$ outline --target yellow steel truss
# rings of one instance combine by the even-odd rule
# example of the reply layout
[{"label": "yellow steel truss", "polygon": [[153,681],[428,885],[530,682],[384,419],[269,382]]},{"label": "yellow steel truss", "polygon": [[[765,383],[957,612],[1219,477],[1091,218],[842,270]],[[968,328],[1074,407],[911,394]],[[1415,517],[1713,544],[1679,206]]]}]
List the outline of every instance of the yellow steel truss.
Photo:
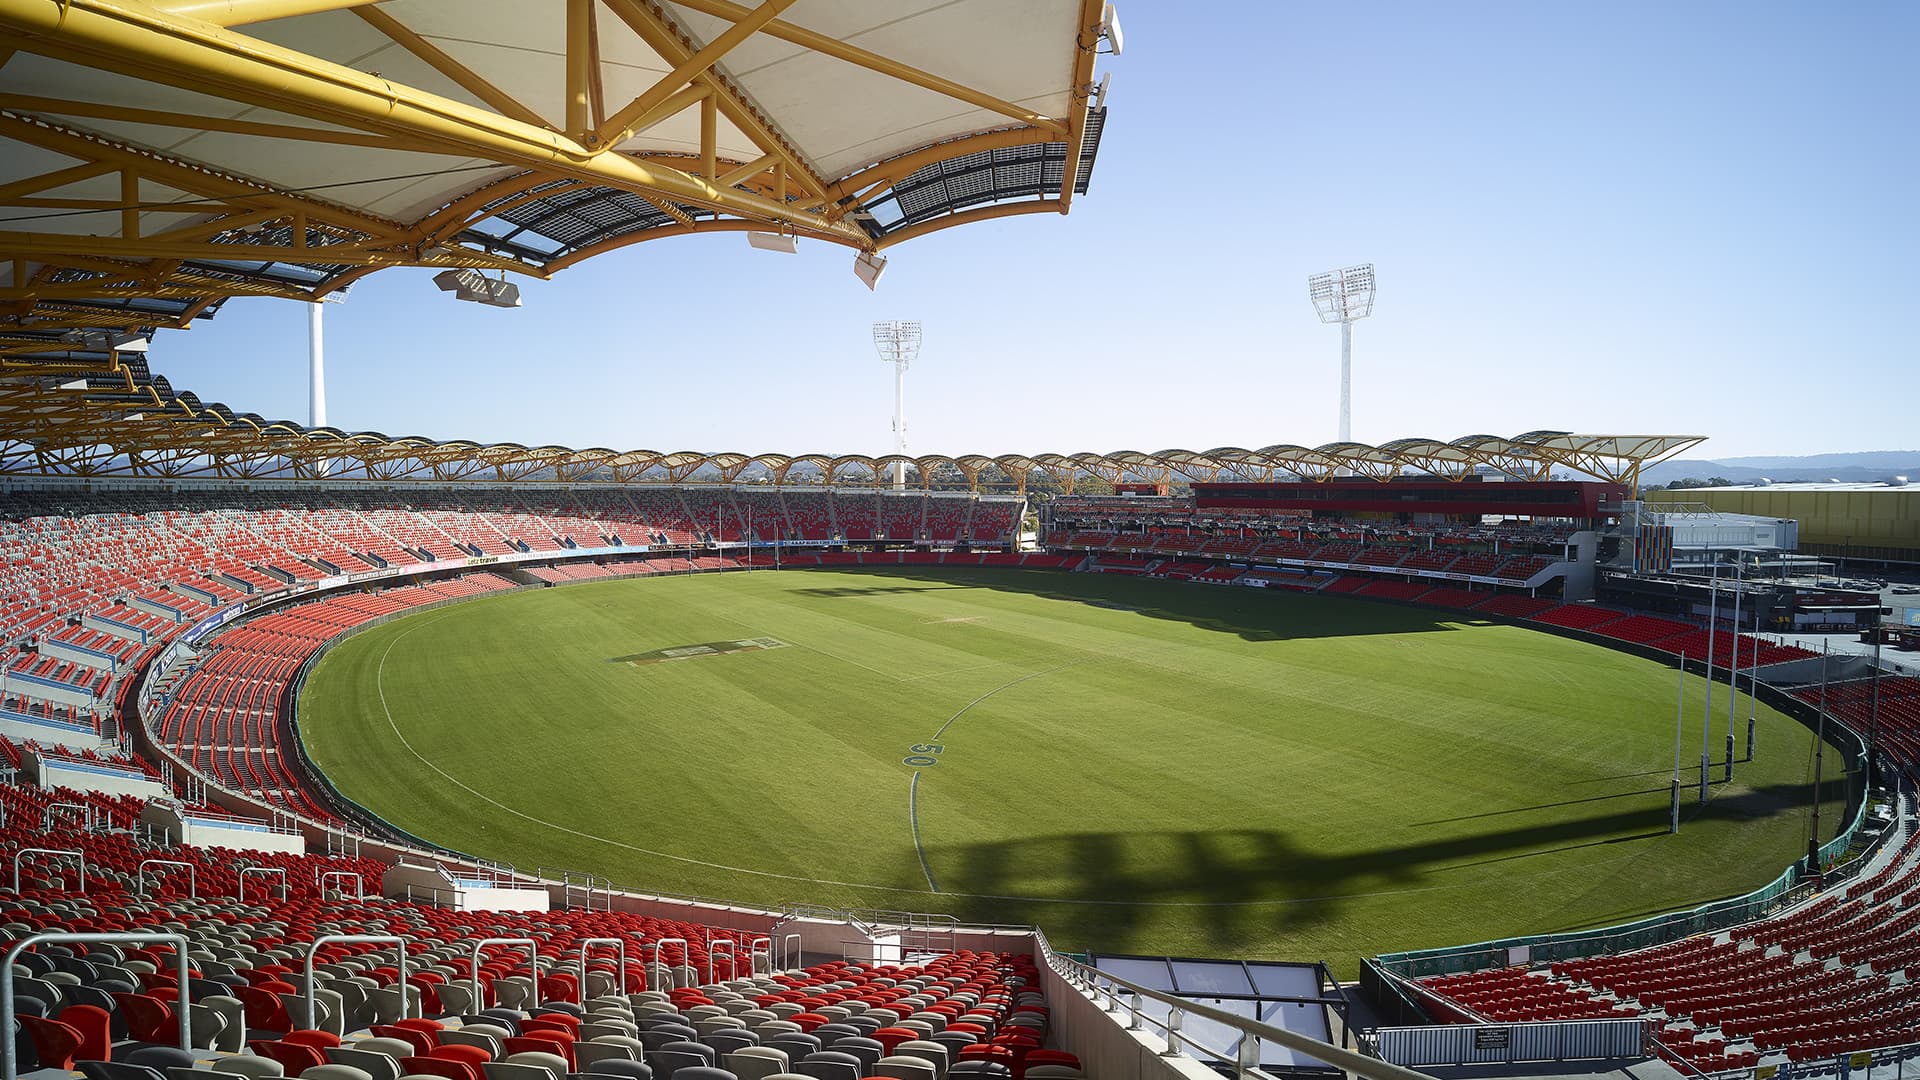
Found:
[{"label": "yellow steel truss", "polygon": [[[406,11],[367,0],[0,0],[0,67],[31,56],[182,91],[235,108],[145,106],[69,93],[0,93],[0,148],[13,141],[74,162],[1,185],[0,267],[12,268],[0,291],[0,358],[57,350],[62,331],[181,327],[230,297],[316,299],[385,265],[547,274],[597,253],[650,239],[701,232],[771,229],[873,251],[942,228],[1013,213],[1067,212],[1080,162],[1102,5],[1080,0],[1069,117],[1054,117],[781,18],[796,0],[683,0],[686,10],[721,20],[724,30],[697,44],[660,5],[642,0],[565,0],[565,115],[552,116],[456,58],[405,21]],[[722,71],[721,63],[746,40],[766,37],[999,117],[1004,128],[942,141],[839,176],[823,175]],[[388,151],[481,169],[474,189],[413,220],[392,220],[202,162],[116,141],[87,129],[96,124],[250,137],[271,157],[276,140]],[[1067,178],[1057,196],[952,213],[877,237],[845,216],[918,168],[986,148],[1064,142]],[[463,230],[502,209],[497,195],[599,188],[638,195],[674,224],[625,232],[548,261],[503,253],[462,237]],[[250,24],[343,11],[480,103],[456,100],[247,34]],[[603,51],[614,33],[631,35],[672,67],[630,98],[609,101]],[[691,109],[699,111],[699,151],[685,156],[616,150],[626,140]],[[294,269],[286,275],[209,274],[185,264],[238,260]],[[119,178],[119,197],[59,198],[50,191],[101,177]],[[723,120],[754,148],[740,161],[719,152],[717,132]],[[132,315],[128,300],[168,300],[165,314]],[[58,228],[48,215],[90,215],[84,228]]]}]

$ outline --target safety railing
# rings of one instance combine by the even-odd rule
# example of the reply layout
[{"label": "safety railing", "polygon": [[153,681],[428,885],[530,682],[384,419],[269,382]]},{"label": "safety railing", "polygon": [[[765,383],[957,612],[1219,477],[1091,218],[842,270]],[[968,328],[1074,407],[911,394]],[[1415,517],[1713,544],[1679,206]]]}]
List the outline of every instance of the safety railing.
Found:
[{"label": "safety railing", "polygon": [[[1227,1010],[1146,987],[1056,953],[1037,932],[1044,959],[1053,972],[1091,999],[1104,1013],[1123,1012],[1128,1031],[1141,1031],[1148,1023],[1165,1031],[1165,1056],[1176,1057],[1195,1049],[1208,1058],[1231,1063],[1232,1074],[1240,1080],[1278,1080],[1258,1065],[1261,1041],[1270,1042],[1369,1080],[1428,1080],[1425,1074],[1292,1031],[1254,1020]],[[1229,1049],[1204,1046],[1183,1033],[1184,1019],[1190,1015],[1227,1027],[1236,1033],[1235,1045]],[[1164,1021],[1148,1015],[1142,1004],[1149,999],[1169,1007]]]},{"label": "safety railing", "polygon": [[765,935],[756,935],[748,939],[750,973],[754,975],[762,974],[761,961],[764,957],[765,967],[764,974],[772,974],[775,970],[773,958],[773,939]]},{"label": "safety railing", "polygon": [[190,899],[197,899],[197,879],[196,866],[191,863],[175,860],[148,858],[137,865],[137,882],[140,894],[143,898],[147,896],[147,871],[150,866],[161,866],[186,869],[188,875]]},{"label": "safety railing", "polygon": [[[679,970],[683,967],[689,967],[691,956],[688,942],[683,938],[660,938],[653,943],[655,962],[666,968],[673,989],[679,987]],[[682,955],[681,963],[677,965],[666,959],[665,947],[671,944],[676,944],[681,947]]]},{"label": "safety railing", "polygon": [[237,888],[238,898],[241,903],[246,903],[246,886],[249,875],[261,877],[277,876],[280,882],[283,902],[288,898],[289,890],[285,868],[256,866],[242,868],[237,875]]},{"label": "safety railing", "polygon": [[583,1002],[589,998],[588,983],[590,952],[594,946],[612,946],[617,952],[617,966],[615,975],[616,993],[624,993],[626,966],[626,942],[625,938],[592,937],[579,940],[578,966],[580,973],[578,991]]},{"label": "safety railing", "polygon": [[[178,1001],[175,1010],[180,1050],[191,1052],[188,949],[185,935],[177,933],[146,932],[75,933],[48,932],[35,934],[13,943],[4,956],[4,970],[12,972],[20,955],[29,948],[44,944],[172,944],[178,968],[177,979]],[[0,1031],[11,1032],[16,1030],[16,1006],[13,979],[0,979]],[[0,1080],[17,1080],[17,1040],[10,1034],[0,1040]]]},{"label": "safety railing", "polygon": [[709,938],[706,958],[707,976],[705,985],[715,984],[716,954],[724,946],[729,960],[729,972],[737,970],[738,948],[737,943],[729,938]]},{"label": "safety railing", "polygon": [[[336,870],[332,871],[316,871],[316,888],[324,895],[328,881],[350,880],[354,887],[354,899],[362,902],[365,898],[365,881],[361,874],[351,871]],[[339,892],[344,896],[344,888]]]},{"label": "safety railing", "polygon": [[301,989],[305,1002],[305,1017],[307,1030],[315,1029],[317,1016],[315,973],[315,960],[320,948],[329,944],[390,944],[396,948],[398,977],[395,987],[400,1000],[400,1018],[406,1019],[410,1003],[408,961],[405,938],[394,935],[321,935],[308,944],[304,968],[305,982]]},{"label": "safety railing", "polygon": [[84,893],[86,889],[86,863],[84,853],[76,849],[22,848],[14,854],[12,890],[17,895],[20,891],[20,882],[22,862],[26,856],[39,854],[73,858],[78,863],[79,885],[77,892]]},{"label": "safety railing", "polygon": [[44,807],[42,813],[41,833],[45,834],[53,831],[55,819],[60,813],[77,811],[80,825],[84,831],[92,831],[94,807],[89,804],[70,802],[51,802]]},{"label": "safety railing", "polygon": [[[480,977],[481,958],[483,949],[491,945],[526,945],[529,951],[528,965],[532,989],[532,1001],[538,1001],[540,972],[538,957],[538,944],[535,939],[520,937],[489,937],[474,941],[471,967],[474,1008],[477,1013],[484,999],[484,992]],[[584,983],[582,989],[584,1001]]]}]

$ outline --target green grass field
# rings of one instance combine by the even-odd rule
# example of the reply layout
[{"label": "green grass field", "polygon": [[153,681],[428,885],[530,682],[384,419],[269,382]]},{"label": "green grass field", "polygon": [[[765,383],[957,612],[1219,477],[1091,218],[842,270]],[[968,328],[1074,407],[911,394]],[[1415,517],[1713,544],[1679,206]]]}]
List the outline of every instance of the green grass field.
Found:
[{"label": "green grass field", "polygon": [[[1743,891],[1768,881],[1807,847],[1813,738],[1800,723],[1761,708],[1757,758],[1701,810],[1688,787],[1681,835],[1666,834],[1677,677],[1670,667],[1548,634],[1454,614],[1344,599],[1093,575],[900,569],[709,575],[587,584],[486,598],[405,618],[343,642],[313,672],[299,709],[307,749],[343,793],[407,830],[457,849],[515,863],[592,870],[626,886],[776,905],[785,901],[950,912],[970,921],[1039,922],[1063,948],[1328,960],[1349,975],[1363,954],[1605,924]],[[1702,682],[1686,689],[1683,781],[1697,786]],[[775,638],[774,646],[661,660],[643,654],[749,638]],[[1726,689],[1715,691],[1713,750],[1720,756]],[[1838,823],[1845,785],[1829,783],[1825,823]]]}]

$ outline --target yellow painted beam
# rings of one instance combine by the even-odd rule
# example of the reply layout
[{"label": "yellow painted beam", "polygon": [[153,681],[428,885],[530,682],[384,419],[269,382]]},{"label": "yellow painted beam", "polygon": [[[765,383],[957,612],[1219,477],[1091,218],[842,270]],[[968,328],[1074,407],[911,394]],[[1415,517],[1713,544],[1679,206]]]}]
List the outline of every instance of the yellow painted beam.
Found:
[{"label": "yellow painted beam", "polygon": [[[694,84],[705,87],[718,96],[721,115],[741,131],[763,152],[782,154],[787,160],[787,170],[791,181],[810,195],[825,202],[825,181],[771,125],[760,113],[741,98],[735,89],[710,69],[696,77]],[[692,56],[692,51],[679,34],[655,9],[636,0],[604,0],[609,8],[646,44],[669,62],[682,63]],[[784,206],[785,198],[775,200]]]},{"label": "yellow painted beam", "polygon": [[[812,30],[776,19],[759,28],[762,32],[811,50],[1021,121],[1030,125],[1044,128],[1059,136],[1067,135],[1066,125],[1060,121],[948,79],[912,67]],[[737,23],[755,14],[750,9],[727,0],[677,0],[683,7]]]},{"label": "yellow painted beam", "polygon": [[218,26],[228,27],[362,6],[374,0],[152,0],[153,7],[166,14],[205,21]]},{"label": "yellow painted beam", "polygon": [[1062,184],[1059,195],[1060,213],[1068,213],[1077,183],[1090,102],[1092,77],[1099,38],[1099,27],[1103,9],[1102,0],[1081,0],[1073,79],[1069,94],[1070,108]]},{"label": "yellow painted beam", "polygon": [[1027,201],[1003,202],[968,209],[895,230],[882,238],[875,244],[875,250],[882,250],[911,239],[944,229],[975,222],[1028,214],[1061,212],[1059,199],[1042,199]]},{"label": "yellow painted beam", "polygon": [[717,158],[718,112],[716,98],[710,95],[702,99],[700,116],[701,124],[700,136],[702,171],[701,175],[711,181],[717,181]]},{"label": "yellow painted beam", "polygon": [[845,232],[859,243],[858,230],[736,189],[723,190],[678,170],[642,164],[620,154],[593,155],[558,134],[271,44],[107,0],[70,0],[60,5],[41,0],[0,0],[0,33],[16,38],[22,50],[359,129],[423,139],[442,145],[447,151],[530,168],[543,168],[646,195],[651,192],[741,216],[774,221],[798,218],[817,229]]},{"label": "yellow painted beam", "polygon": [[369,4],[353,8],[355,14],[400,46],[503,115],[534,126],[548,126],[548,122],[533,110],[470,69],[380,8]]},{"label": "yellow painted beam", "polygon": [[[16,200],[36,193],[96,177],[112,171],[112,165],[100,162],[89,162],[23,179],[5,185],[0,185],[0,203],[12,203]],[[6,106],[6,98],[0,98],[0,106]]]},{"label": "yellow painted beam", "polygon": [[137,240],[139,236],[140,212],[139,177],[130,167],[120,171],[121,183],[120,196],[122,206],[120,231],[122,240]]},{"label": "yellow painted beam", "polygon": [[603,149],[623,141],[634,122],[707,71],[728,52],[792,4],[795,0],[767,0],[757,9],[747,13],[730,28],[705,46],[679,62],[670,72],[616,113],[602,128],[609,137],[600,144]]},{"label": "yellow painted beam", "polygon": [[782,160],[779,155],[770,153],[727,172],[719,176],[715,181],[718,186],[731,187],[765,172]]},{"label": "yellow painted beam", "polygon": [[301,263],[316,262],[355,266],[386,266],[407,265],[504,269],[545,279],[548,271],[487,253],[454,246],[445,255],[422,257],[406,250],[375,250],[351,244],[329,245],[322,248],[224,244],[22,232],[0,231],[0,257],[23,257],[41,261],[57,261],[63,255],[93,255],[124,259],[234,260]]},{"label": "yellow painted beam", "polygon": [[566,42],[565,71],[565,134],[586,146],[592,133],[590,99],[590,75],[598,60],[594,54],[591,29],[593,0],[566,0],[565,20]]},{"label": "yellow painted beam", "polygon": [[0,95],[0,106],[15,111],[66,117],[105,119],[199,131],[215,131],[269,138],[431,153],[444,152],[431,144],[359,132],[253,121],[25,95]]}]

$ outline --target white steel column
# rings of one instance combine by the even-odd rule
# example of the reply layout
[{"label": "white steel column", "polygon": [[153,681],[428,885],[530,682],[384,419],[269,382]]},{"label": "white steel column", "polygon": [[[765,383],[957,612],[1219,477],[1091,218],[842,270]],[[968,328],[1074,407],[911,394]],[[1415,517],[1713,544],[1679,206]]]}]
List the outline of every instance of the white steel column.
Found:
[{"label": "white steel column", "polygon": [[1341,323],[1342,338],[1339,417],[1338,436],[1342,443],[1351,442],[1351,338],[1352,322],[1344,319]]},{"label": "white steel column", "polygon": [[[895,361],[895,396],[894,411],[895,453],[904,456],[907,449],[906,421],[904,415],[904,377],[907,364],[903,361]],[[893,466],[894,479],[893,486],[896,491],[903,491],[906,483],[906,466],[904,462],[895,462]]]},{"label": "white steel column", "polygon": [[309,307],[309,389],[310,395],[309,426],[316,428],[326,426],[323,332],[323,314],[324,302],[312,302]]}]

